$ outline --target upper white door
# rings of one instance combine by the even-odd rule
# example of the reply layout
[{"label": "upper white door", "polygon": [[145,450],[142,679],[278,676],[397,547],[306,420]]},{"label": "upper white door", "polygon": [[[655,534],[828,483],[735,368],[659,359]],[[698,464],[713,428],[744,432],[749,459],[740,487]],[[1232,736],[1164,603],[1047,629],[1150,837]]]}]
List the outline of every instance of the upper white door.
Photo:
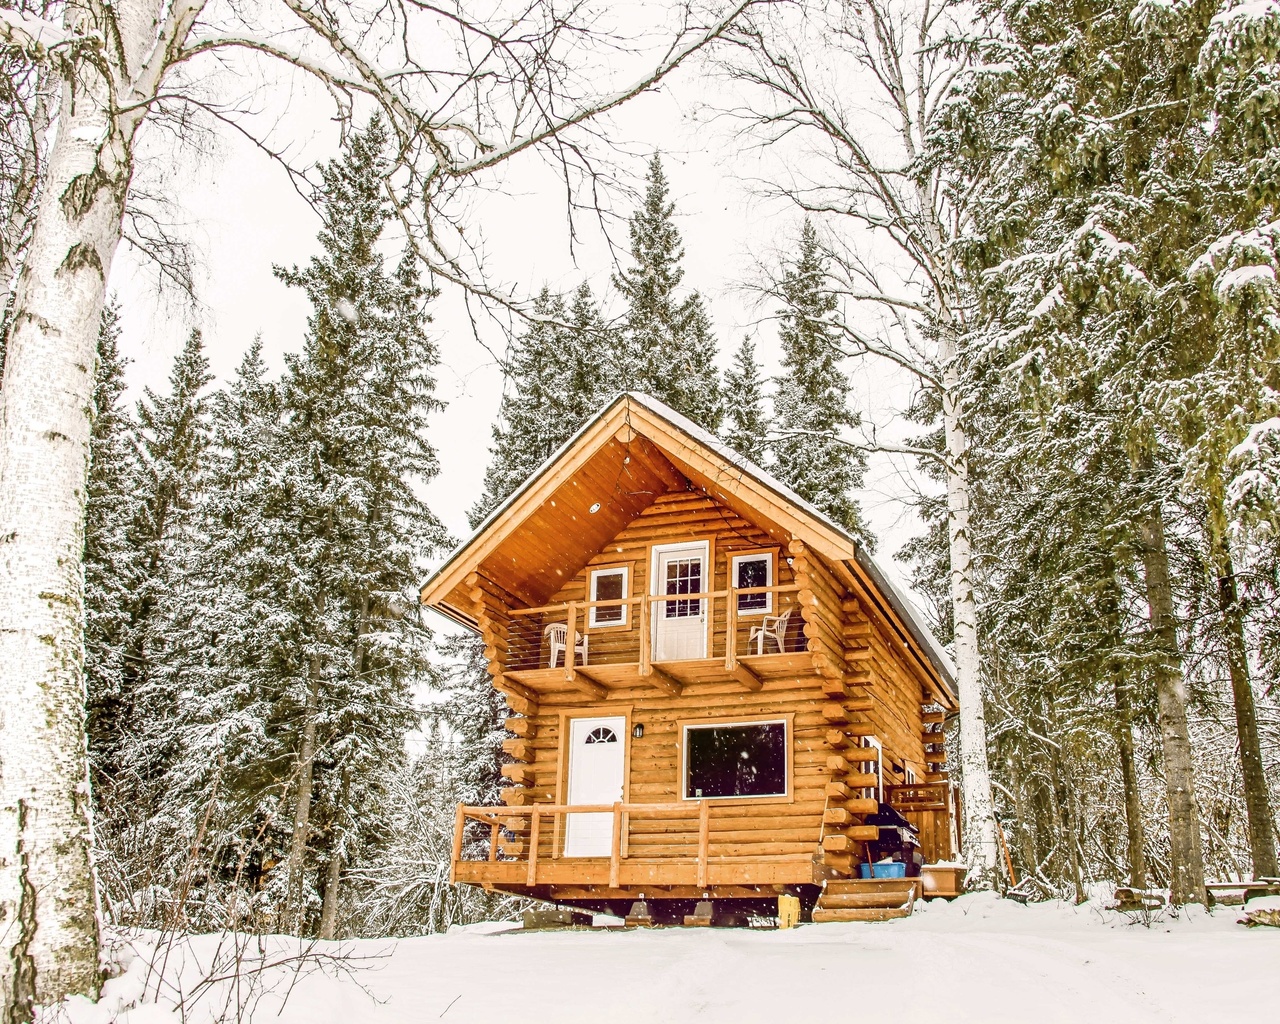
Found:
[{"label": "upper white door", "polygon": [[[707,656],[707,600],[702,598],[655,601],[653,608],[652,660],[659,661],[701,659]],[[702,594],[710,590],[708,577],[709,545],[704,541],[682,545],[666,545],[655,548],[652,575],[652,593],[656,595]]]},{"label": "upper white door", "polygon": [[[622,800],[624,776],[626,720],[623,716],[571,719],[569,730],[569,771],[567,803],[571,805],[611,805]],[[612,851],[613,817],[612,812],[567,813],[564,852],[565,857],[609,857]]]}]

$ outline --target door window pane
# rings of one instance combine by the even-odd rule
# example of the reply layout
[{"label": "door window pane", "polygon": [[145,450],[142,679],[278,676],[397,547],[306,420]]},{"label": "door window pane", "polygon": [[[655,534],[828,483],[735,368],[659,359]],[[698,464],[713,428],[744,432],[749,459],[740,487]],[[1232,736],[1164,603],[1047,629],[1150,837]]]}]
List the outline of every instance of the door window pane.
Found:
[{"label": "door window pane", "polygon": [[[693,594],[702,592],[702,559],[698,557],[669,559],[666,563],[665,586],[665,594]],[[681,618],[699,615],[701,611],[701,599],[664,602],[666,618]]]},{"label": "door window pane", "polygon": [[688,727],[685,733],[685,797],[690,799],[722,797],[786,796],[787,737],[785,721],[759,723]]}]

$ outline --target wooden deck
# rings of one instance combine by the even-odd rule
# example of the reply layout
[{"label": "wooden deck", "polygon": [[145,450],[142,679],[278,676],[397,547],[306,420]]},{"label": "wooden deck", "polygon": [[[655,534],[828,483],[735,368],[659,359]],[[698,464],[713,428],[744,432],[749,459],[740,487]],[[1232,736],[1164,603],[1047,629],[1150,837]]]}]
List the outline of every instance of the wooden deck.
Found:
[{"label": "wooden deck", "polygon": [[[567,888],[589,887],[593,894],[607,898],[650,887],[670,889],[666,896],[696,896],[705,891],[742,894],[757,886],[813,884],[818,843],[817,829],[811,841],[788,844],[787,852],[778,852],[777,844],[738,841],[739,832],[724,832],[718,825],[735,823],[733,807],[715,807],[709,800],[676,803],[622,804],[596,806],[534,805],[523,807],[458,807],[451,864],[451,880],[533,895],[544,895],[549,887],[567,896]],[[611,854],[607,857],[567,857],[562,854],[565,816],[574,813],[612,813],[614,822]],[[487,858],[469,860],[465,854],[469,821],[488,831]],[[643,841],[661,833],[670,841],[660,847]]]},{"label": "wooden deck", "polygon": [[777,680],[815,677],[813,657],[807,651],[738,656],[735,668],[728,668],[724,657],[651,663],[649,673],[645,674],[639,661],[565,667],[510,670],[504,673],[504,680],[537,694],[565,693],[595,688],[601,689],[600,699],[607,699],[610,695],[639,688],[671,693],[686,686],[720,684],[736,690],[760,688],[761,683]]}]

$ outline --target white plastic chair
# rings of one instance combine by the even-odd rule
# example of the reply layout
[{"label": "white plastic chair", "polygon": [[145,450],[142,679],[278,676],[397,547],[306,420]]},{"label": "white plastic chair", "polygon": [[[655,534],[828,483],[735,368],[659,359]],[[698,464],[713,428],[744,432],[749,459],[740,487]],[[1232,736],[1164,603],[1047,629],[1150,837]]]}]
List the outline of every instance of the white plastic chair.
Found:
[{"label": "white plastic chair", "polygon": [[[557,651],[563,656],[567,647],[567,623],[552,623],[545,628],[544,633],[548,639],[550,651],[549,662],[549,668],[557,668]],[[585,666],[588,662],[587,650],[588,646],[588,638],[575,631],[575,642],[573,653],[581,656],[581,664]]]},{"label": "white plastic chair", "polygon": [[748,648],[753,642],[756,646],[756,654],[763,655],[766,638],[773,640],[777,646],[779,653],[785,652],[785,641],[790,618],[795,610],[792,606],[780,615],[763,617],[758,625],[751,627],[748,640]]}]

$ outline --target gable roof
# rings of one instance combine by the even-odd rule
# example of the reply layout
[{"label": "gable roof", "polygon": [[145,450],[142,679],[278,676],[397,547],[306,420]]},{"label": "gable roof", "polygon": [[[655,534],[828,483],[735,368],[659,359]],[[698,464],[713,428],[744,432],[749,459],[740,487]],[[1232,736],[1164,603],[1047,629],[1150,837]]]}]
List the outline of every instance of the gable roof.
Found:
[{"label": "gable roof", "polygon": [[579,549],[595,553],[660,494],[693,483],[724,504],[775,533],[781,542],[789,535],[802,536],[807,546],[852,577],[880,612],[941,687],[944,703],[954,705],[954,667],[915,606],[893,583],[857,539],[786,486],[689,419],[650,396],[632,392],[621,394],[580,428],[476,528],[422,585],[421,601],[473,628],[466,577],[482,564],[504,578],[496,581],[519,599],[535,605],[546,600],[582,567],[558,540],[571,532]]}]

